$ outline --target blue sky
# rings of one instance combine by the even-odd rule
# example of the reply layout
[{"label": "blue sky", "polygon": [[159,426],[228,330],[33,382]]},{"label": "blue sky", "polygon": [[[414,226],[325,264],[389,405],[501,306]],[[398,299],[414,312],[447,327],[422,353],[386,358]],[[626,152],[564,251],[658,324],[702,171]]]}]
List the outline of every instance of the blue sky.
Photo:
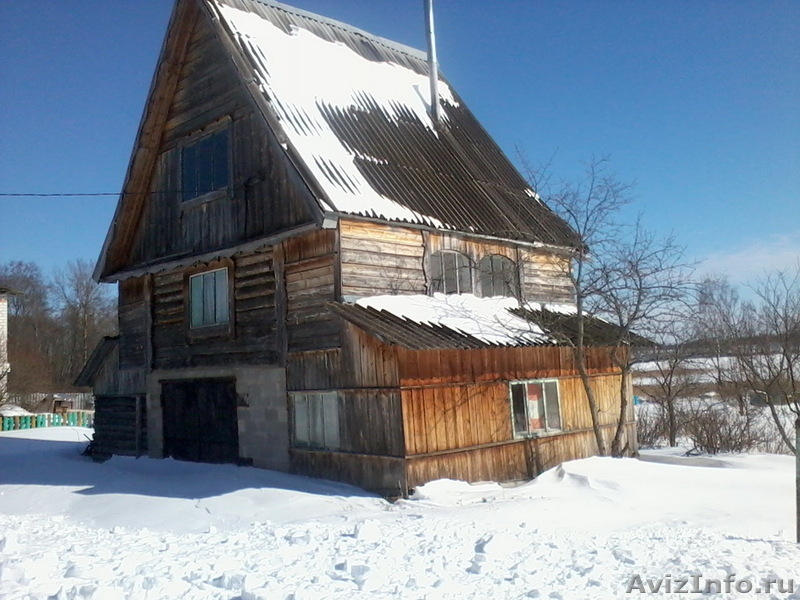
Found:
[{"label": "blue sky", "polygon": [[[768,269],[788,267],[800,258],[800,2],[794,0],[660,0],[562,0],[436,0],[440,68],[484,126],[513,160],[518,146],[536,163],[552,160],[555,175],[574,176],[589,157],[608,154],[621,180],[635,182],[633,211],[642,213],[645,226],[664,234],[676,230],[690,257],[707,260],[704,267],[746,282]],[[120,189],[173,1],[169,0],[82,0],[78,2],[28,0],[0,3],[0,131],[0,193],[117,193]],[[31,259],[48,271],[74,258],[96,259],[117,201],[114,196],[48,198],[0,198],[0,262]],[[422,0],[295,0],[294,5],[422,49],[425,45]]]}]

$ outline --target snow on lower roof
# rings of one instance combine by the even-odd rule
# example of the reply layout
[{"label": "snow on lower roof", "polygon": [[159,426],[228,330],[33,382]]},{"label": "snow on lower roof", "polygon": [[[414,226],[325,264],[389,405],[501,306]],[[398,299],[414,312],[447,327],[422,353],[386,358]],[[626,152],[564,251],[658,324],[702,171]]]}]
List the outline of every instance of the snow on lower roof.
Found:
[{"label": "snow on lower roof", "polygon": [[[386,311],[398,317],[422,324],[444,326],[493,345],[543,344],[553,343],[555,340],[534,323],[512,314],[509,309],[519,308],[519,303],[515,298],[503,297],[482,298],[469,294],[447,295],[438,293],[431,296],[425,295],[385,295],[362,298],[356,301],[356,305]],[[574,313],[574,308],[567,305],[546,305],[547,309],[567,313]]]},{"label": "snow on lower roof", "polygon": [[[400,119],[411,113],[423,124],[435,131],[430,115],[430,91],[427,77],[395,63],[368,60],[343,44],[326,40],[303,28],[292,25],[289,33],[257,14],[240,10],[221,3],[217,6],[224,20],[256,65],[259,86],[276,110],[286,134],[328,196],[331,203],[330,210],[373,217],[414,222],[440,227],[446,226],[436,219],[408,208],[377,192],[367,180],[355,164],[356,153],[344,145],[323,114],[325,110],[355,107],[370,109],[376,106],[391,118]],[[440,80],[439,89],[441,101],[458,106],[449,85]]]}]

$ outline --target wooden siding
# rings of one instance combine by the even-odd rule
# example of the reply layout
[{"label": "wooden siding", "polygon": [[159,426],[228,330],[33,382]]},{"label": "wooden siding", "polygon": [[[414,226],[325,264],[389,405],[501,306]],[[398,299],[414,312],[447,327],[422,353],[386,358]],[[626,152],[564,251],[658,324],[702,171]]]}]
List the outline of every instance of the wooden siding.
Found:
[{"label": "wooden siding", "polygon": [[500,255],[512,260],[517,267],[521,293],[524,298],[531,301],[572,302],[572,287],[568,273],[569,259],[549,252],[533,250],[515,243],[473,238],[458,234],[425,231],[418,229],[345,219],[341,219],[339,225],[342,296],[348,298],[387,294],[423,294],[428,292],[430,255],[445,250],[457,251],[467,256],[473,266],[473,291],[480,295],[480,279],[476,267],[483,256]]},{"label": "wooden siding", "polygon": [[531,302],[557,302],[574,303],[574,289],[569,275],[570,263],[569,258],[543,251],[535,251],[525,250],[519,252],[518,261],[521,274],[522,297]]},{"label": "wooden siding", "polygon": [[146,403],[143,395],[118,396],[97,395],[95,401],[94,433],[92,445],[92,456],[100,458],[109,456],[113,454],[118,455],[139,456],[146,453],[147,446],[146,413]]},{"label": "wooden siding", "polygon": [[342,293],[344,297],[357,297],[386,294],[426,293],[426,279],[423,267],[424,250],[422,233],[418,230],[354,221],[340,220],[340,230]]},{"label": "wooden siding", "polygon": [[272,251],[263,251],[234,256],[233,261],[231,327],[229,331],[216,336],[198,337],[189,330],[187,322],[188,308],[187,271],[179,270],[156,274],[154,278],[153,302],[154,312],[153,326],[154,354],[154,367],[158,369],[183,368],[198,366],[216,366],[240,364],[277,364],[281,359],[277,333],[278,328],[275,304],[276,282]]},{"label": "wooden siding", "polygon": [[[467,382],[472,383],[571,376],[577,373],[571,348],[544,346],[540,347],[507,347],[466,350],[429,350],[415,351],[397,348],[401,387],[409,387]],[[608,352],[602,348],[589,349],[587,361],[590,374],[606,373],[613,370]]]},{"label": "wooden siding", "polygon": [[[162,260],[220,249],[313,221],[311,195],[261,117],[253,109],[252,101],[205,18],[200,17],[190,38],[159,145],[160,150],[148,189],[151,192],[137,225],[138,229],[130,254],[119,267],[131,268]],[[229,127],[230,165],[229,189],[193,201],[181,202],[181,148],[205,133]]]},{"label": "wooden siding", "polygon": [[402,457],[404,453],[404,447],[402,429],[399,425],[403,422],[399,391],[354,390],[339,391],[339,411],[341,451],[355,453]]},{"label": "wooden siding", "polygon": [[327,309],[327,304],[337,299],[336,249],[336,236],[334,230],[319,230],[285,241],[282,246],[284,258],[283,264],[286,296],[286,321],[289,353],[295,352],[339,347],[341,343],[339,320]]},{"label": "wooden siding", "polygon": [[119,345],[119,367],[123,369],[145,367],[146,361],[148,340],[148,305],[145,295],[145,277],[140,277],[121,282],[119,286],[118,305]]},{"label": "wooden siding", "polygon": [[405,493],[406,488],[404,459],[380,456],[318,451],[298,449],[290,449],[291,472],[303,475],[346,482],[383,495],[392,496]]},{"label": "wooden siding", "polygon": [[[461,449],[513,440],[513,436],[508,381],[499,381],[494,383],[478,384],[465,383],[458,385],[402,389],[403,421],[406,455],[424,454]],[[559,394],[563,431],[567,434],[572,431],[583,431],[591,429],[591,419],[582,383],[578,377],[559,378]],[[600,408],[601,426],[612,425],[616,423],[620,375],[592,376],[592,384]]]},{"label": "wooden siding", "polygon": [[[409,457],[406,462],[407,475],[406,484],[409,491],[422,484],[438,478],[450,478],[473,482],[486,481],[512,481],[527,480],[566,461],[588,457],[596,454],[596,445],[593,431],[581,431],[568,434],[518,440],[506,443],[431,456]],[[615,431],[613,425],[602,429],[605,442],[609,445]],[[626,428],[627,439],[635,437],[635,423],[629,423]]]}]

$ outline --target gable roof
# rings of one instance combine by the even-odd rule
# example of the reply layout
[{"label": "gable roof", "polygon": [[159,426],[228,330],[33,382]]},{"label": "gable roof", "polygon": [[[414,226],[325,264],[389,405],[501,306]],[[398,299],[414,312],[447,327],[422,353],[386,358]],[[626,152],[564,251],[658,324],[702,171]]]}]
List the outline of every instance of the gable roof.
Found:
[{"label": "gable roof", "polygon": [[577,235],[540,200],[445,80],[439,78],[442,126],[436,127],[429,114],[430,98],[426,54],[340,23],[269,0],[204,0],[217,17],[243,62],[244,76],[254,78],[263,97],[274,112],[283,134],[323,193],[321,208],[327,211],[560,246],[579,245]]},{"label": "gable roof", "polygon": [[579,236],[541,201],[441,75],[439,80],[441,123],[435,126],[429,114],[430,94],[426,54],[339,22],[269,0],[177,0],[132,154],[121,197],[95,272],[97,279],[108,277],[119,269],[117,257],[124,256],[147,195],[145,182],[153,168],[159,149],[159,132],[166,120],[164,99],[171,96],[192,24],[199,18],[212,23],[221,46],[229,54],[244,88],[316,199],[318,224],[329,214],[348,215],[567,248],[581,247]]}]

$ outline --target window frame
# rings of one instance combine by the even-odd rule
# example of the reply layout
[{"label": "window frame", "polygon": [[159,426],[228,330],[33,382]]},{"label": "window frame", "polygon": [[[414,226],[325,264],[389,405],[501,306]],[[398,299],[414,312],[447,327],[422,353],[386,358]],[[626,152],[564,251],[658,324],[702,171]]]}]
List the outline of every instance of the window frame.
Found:
[{"label": "window frame", "polygon": [[[190,341],[199,338],[232,336],[234,329],[235,311],[233,277],[234,279],[234,265],[230,259],[224,259],[186,271],[184,279],[185,311],[185,330]],[[193,324],[193,313],[192,280],[197,277],[221,271],[226,271],[224,278],[227,288],[225,296],[227,303],[227,321],[208,323],[195,326]],[[217,301],[220,297],[215,289],[214,297]]]},{"label": "window frame", "polygon": [[340,402],[339,392],[335,390],[324,390],[320,391],[312,391],[290,392],[292,446],[296,448],[317,450],[340,451],[343,445],[341,433]]},{"label": "window frame", "polygon": [[[559,379],[555,378],[541,378],[509,381],[509,405],[513,438],[520,439],[556,434],[564,432]],[[518,427],[518,411],[515,405],[519,399],[514,397],[515,386],[524,386],[525,395],[524,404],[524,415],[525,429]],[[541,399],[532,400],[529,393],[529,385],[539,385],[542,393]],[[556,415],[551,415],[552,399],[548,399],[548,386],[554,386],[556,394],[555,401]],[[533,419],[541,419],[544,426],[532,428],[531,423]],[[531,406],[536,406],[537,416],[531,416]],[[541,415],[539,415],[539,407],[541,407]]]},{"label": "window frame", "polygon": [[[233,173],[232,156],[232,128],[226,123],[213,127],[201,133],[186,138],[179,144],[179,172],[180,190],[178,194],[179,203],[181,207],[190,207],[229,195]],[[225,159],[223,163],[225,167],[225,183],[213,189],[187,197],[186,174],[187,152],[212,139],[213,138],[225,134]],[[197,183],[195,180],[195,188]]]},{"label": "window frame", "polygon": [[[430,270],[430,282],[429,286],[431,294],[440,293],[447,295],[470,294],[474,293],[473,269],[473,262],[469,256],[456,250],[441,250],[431,254],[429,262]],[[455,274],[454,278],[455,289],[451,291],[447,285],[447,275],[448,269],[445,268],[445,261],[448,256],[454,257],[455,263],[453,267]],[[435,277],[435,265],[438,265],[439,277]],[[468,283],[469,289],[465,289],[464,283]],[[463,277],[465,272],[468,277]]]},{"label": "window frame", "polygon": [[[478,286],[482,297],[505,297],[520,298],[520,278],[517,263],[509,257],[502,254],[486,254],[478,261],[477,268],[477,272]],[[494,269],[496,262],[509,267],[508,273],[512,276],[509,282],[503,268],[498,271]],[[498,277],[504,288],[506,288],[509,294],[497,294],[497,281]],[[487,294],[484,288],[484,282],[487,275],[491,283],[491,293]],[[489,270],[484,269],[488,261]]]}]

